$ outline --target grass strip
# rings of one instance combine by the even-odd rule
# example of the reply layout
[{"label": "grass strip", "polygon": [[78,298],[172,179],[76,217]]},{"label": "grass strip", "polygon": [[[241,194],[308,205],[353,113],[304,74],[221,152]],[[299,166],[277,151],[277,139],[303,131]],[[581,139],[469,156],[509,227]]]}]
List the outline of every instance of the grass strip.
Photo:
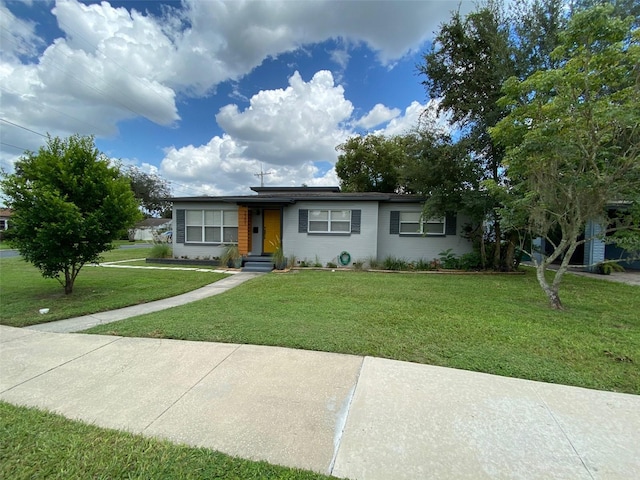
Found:
[{"label": "grass strip", "polygon": [[260,277],[218,296],[169,310],[92,328],[91,333],[269,345],[371,356],[458,368],[513,377],[599,389],[640,394],[640,288],[567,275],[561,292],[567,310],[552,311],[537,284],[533,270],[524,275],[488,276],[385,274],[363,272],[301,271],[287,274],[272,274]]},{"label": "grass strip", "polygon": [[[162,299],[188,292],[221,279],[227,275],[210,272],[128,269],[85,266],[76,280],[72,295],[65,295],[61,285],[54,279],[46,279],[31,265],[17,257],[0,259],[0,324],[19,327],[105,311]],[[105,254],[105,260],[112,261],[144,257],[146,249],[119,249]],[[38,311],[42,308],[49,308],[49,313],[42,315]]]},{"label": "grass strip", "polygon": [[0,402],[0,478],[16,480],[27,479],[111,479],[118,478],[141,479],[252,479],[318,480],[331,478],[320,474],[236,458],[203,448],[194,448],[123,432],[101,428],[70,420],[59,415]]}]

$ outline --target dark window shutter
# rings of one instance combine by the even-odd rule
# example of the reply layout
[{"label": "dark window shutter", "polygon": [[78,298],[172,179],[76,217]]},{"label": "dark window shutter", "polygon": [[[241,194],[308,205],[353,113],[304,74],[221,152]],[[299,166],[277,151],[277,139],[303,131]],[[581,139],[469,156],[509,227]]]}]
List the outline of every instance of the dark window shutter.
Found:
[{"label": "dark window shutter", "polygon": [[390,229],[389,233],[393,235],[395,234],[399,234],[400,232],[400,212],[398,211],[391,211],[390,214]]},{"label": "dark window shutter", "polygon": [[308,231],[308,210],[306,209],[299,209],[299,225],[298,232],[301,233],[307,233]]},{"label": "dark window shutter", "polygon": [[351,233],[358,234],[361,232],[361,210],[352,210],[351,213]]},{"label": "dark window shutter", "polygon": [[455,213],[449,212],[448,214],[447,212],[445,223],[446,221],[445,230],[445,235],[457,235],[457,218]]},{"label": "dark window shutter", "polygon": [[176,243],[185,243],[185,209],[177,209],[176,212]]}]

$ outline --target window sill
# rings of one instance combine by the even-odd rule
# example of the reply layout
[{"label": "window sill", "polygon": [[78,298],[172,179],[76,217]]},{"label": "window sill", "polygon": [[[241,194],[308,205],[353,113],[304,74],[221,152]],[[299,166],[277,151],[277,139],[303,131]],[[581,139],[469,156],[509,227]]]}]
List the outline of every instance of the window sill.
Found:
[{"label": "window sill", "polygon": [[344,237],[351,236],[351,232],[307,232],[307,235],[312,236],[342,236]]},{"label": "window sill", "polygon": [[184,242],[183,245],[188,246],[220,246],[233,245],[237,245],[237,242],[227,242],[223,243],[217,242],[213,243],[195,242]]},{"label": "window sill", "polygon": [[417,233],[413,234],[407,233],[403,233],[398,235],[401,237],[413,238],[418,237],[444,237],[447,235],[445,234],[427,234]]}]

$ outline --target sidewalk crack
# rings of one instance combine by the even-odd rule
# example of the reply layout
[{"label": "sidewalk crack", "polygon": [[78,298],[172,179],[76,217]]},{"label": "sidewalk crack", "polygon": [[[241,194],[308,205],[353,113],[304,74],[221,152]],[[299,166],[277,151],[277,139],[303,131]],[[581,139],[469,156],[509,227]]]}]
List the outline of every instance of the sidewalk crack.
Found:
[{"label": "sidewalk crack", "polygon": [[[123,339],[125,337],[115,337],[112,341],[85,352],[84,353],[52,367],[43,372],[36,375],[17,384],[12,386],[6,390],[0,391],[0,394],[3,394],[12,390],[24,384],[42,376],[62,366],[66,365],[90,354]],[[39,332],[44,334],[55,333],[53,332]]]},{"label": "sidewalk crack", "polygon": [[234,354],[242,345],[238,344],[232,351],[205,373],[187,389],[180,395],[168,406],[144,427],[140,432],[144,432],[148,429],[171,409],[183,398],[189,393],[198,385],[208,376],[214,371],[219,368],[222,364],[226,362],[230,356]]},{"label": "sidewalk crack", "polygon": [[356,376],[355,382],[344,401],[341,409],[338,413],[338,420],[337,418],[334,439],[334,450],[332,458],[328,468],[327,475],[332,475],[337,457],[341,446],[343,434],[345,430],[353,399],[355,395],[366,357],[363,357]]},{"label": "sidewalk crack", "polygon": [[576,448],[568,434],[563,427],[545,400],[539,392],[538,388],[534,387],[534,391],[539,399],[543,404],[549,414],[557,426],[560,430],[574,452],[579,459],[591,479],[596,480],[591,470],[587,465],[581,455]]}]

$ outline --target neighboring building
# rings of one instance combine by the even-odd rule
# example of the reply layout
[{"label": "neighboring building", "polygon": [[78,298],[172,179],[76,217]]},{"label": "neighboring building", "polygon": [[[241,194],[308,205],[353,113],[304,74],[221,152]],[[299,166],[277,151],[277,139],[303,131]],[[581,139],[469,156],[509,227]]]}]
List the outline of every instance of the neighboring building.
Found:
[{"label": "neighboring building", "polygon": [[159,234],[172,229],[172,219],[162,218],[148,218],[138,223],[134,226],[132,240],[144,240],[148,241],[159,240]]},{"label": "neighboring building", "polygon": [[[591,220],[587,222],[585,229],[585,237],[587,240],[585,244],[583,259],[585,267],[587,271],[597,271],[598,264],[605,261],[617,260],[624,269],[640,270],[640,259],[631,252],[626,251],[614,242],[607,241],[605,237],[610,237],[612,233],[602,234],[606,227],[596,220]],[[614,211],[619,210],[623,210],[629,207],[630,202],[611,202],[607,205],[610,211],[610,217],[614,217]]]},{"label": "neighboring building", "polygon": [[440,252],[449,249],[459,255],[472,251],[472,243],[461,235],[461,227],[468,220],[452,213],[440,219],[422,219],[423,200],[418,196],[380,193],[342,193],[338,187],[253,187],[255,194],[243,196],[173,198],[173,255],[177,258],[200,258],[219,257],[227,244],[237,244],[241,254],[245,256],[270,255],[280,244],[286,257],[294,256],[300,261],[343,264],[374,258],[381,261],[390,256],[409,260],[429,260],[439,257]]},{"label": "neighboring building", "polygon": [[9,228],[10,220],[12,214],[12,210],[8,208],[0,208],[0,241],[4,238],[3,232]]}]

